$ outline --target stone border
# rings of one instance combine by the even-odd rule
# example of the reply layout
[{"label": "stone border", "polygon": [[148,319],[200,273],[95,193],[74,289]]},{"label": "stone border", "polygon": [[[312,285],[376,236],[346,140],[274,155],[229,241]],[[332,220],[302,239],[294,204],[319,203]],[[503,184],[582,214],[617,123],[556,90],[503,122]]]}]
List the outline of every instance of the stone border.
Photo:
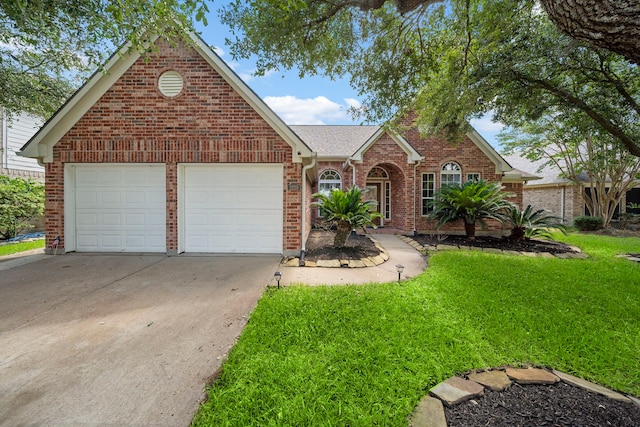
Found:
[{"label": "stone border", "polygon": [[570,247],[577,253],[563,253],[553,254],[549,252],[528,252],[505,250],[494,248],[485,248],[460,245],[461,246],[440,244],[433,246],[425,246],[420,244],[410,237],[402,235],[397,236],[420,252],[425,255],[431,252],[449,250],[464,250],[479,251],[487,253],[518,255],[532,257],[550,258],[571,259],[585,259],[590,257],[584,253],[578,248],[573,246]]},{"label": "stone border", "polygon": [[640,263],[640,257],[632,255],[633,254],[620,254],[615,256],[617,257],[615,258],[624,258],[630,261]]},{"label": "stone border", "polygon": [[605,396],[611,399],[623,402],[631,402],[640,408],[640,400],[630,395],[624,395],[580,378],[558,371],[539,368],[515,368],[507,367],[475,372],[450,378],[431,388],[428,393],[418,404],[409,418],[409,426],[414,427],[447,427],[444,409],[443,405],[452,406],[484,395],[485,387],[494,391],[503,391],[510,387],[513,382],[520,384],[554,384],[561,381]]},{"label": "stone border", "polygon": [[358,259],[344,259],[340,260],[336,259],[330,260],[320,260],[316,262],[306,260],[302,263],[299,257],[288,257],[284,258],[281,264],[288,267],[313,267],[336,268],[356,268],[373,267],[381,264],[385,262],[389,259],[389,255],[385,248],[376,240],[368,234],[364,235],[369,238],[380,252],[378,256]]}]

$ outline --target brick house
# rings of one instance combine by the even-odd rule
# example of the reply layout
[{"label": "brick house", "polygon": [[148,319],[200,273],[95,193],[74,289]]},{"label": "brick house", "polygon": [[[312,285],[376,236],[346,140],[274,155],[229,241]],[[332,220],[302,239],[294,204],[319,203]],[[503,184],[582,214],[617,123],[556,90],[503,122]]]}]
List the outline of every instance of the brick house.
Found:
[{"label": "brick house", "polygon": [[[588,186],[589,178],[584,174],[580,184],[573,182],[563,177],[559,169],[551,165],[543,166],[544,160],[532,161],[516,153],[505,157],[508,162],[516,168],[533,172],[536,176],[531,179],[525,180],[523,187],[523,198],[522,202],[524,206],[530,205],[537,209],[543,209],[550,214],[562,219],[567,224],[572,224],[575,217],[589,214],[582,192],[582,186]],[[626,192],[616,210],[617,213],[626,212],[640,214],[640,209],[627,209],[627,203],[640,203],[640,183]]]},{"label": "brick house", "polygon": [[421,138],[414,129],[401,136],[375,126],[332,126],[322,127],[288,126],[195,34],[192,45],[171,44],[159,38],[153,41],[158,50],[147,59],[125,48],[107,62],[104,73],[97,73],[58,111],[22,149],[22,156],[38,159],[46,168],[46,230],[48,250],[56,241],[58,253],[76,252],[247,253],[277,253],[297,256],[304,248],[315,212],[310,206],[312,192],[338,184],[346,188],[354,183],[371,190],[367,194],[377,202],[384,216],[383,225],[407,232],[429,229],[424,213],[427,200],[441,183],[480,178],[501,182],[516,195],[514,202],[521,203],[522,177],[475,132],[455,147],[435,138]]}]

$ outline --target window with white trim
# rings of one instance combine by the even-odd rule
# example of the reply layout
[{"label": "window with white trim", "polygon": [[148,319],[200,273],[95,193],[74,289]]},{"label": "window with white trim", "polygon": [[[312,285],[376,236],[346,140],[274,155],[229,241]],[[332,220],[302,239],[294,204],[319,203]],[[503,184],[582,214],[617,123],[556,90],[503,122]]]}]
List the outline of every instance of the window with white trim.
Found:
[{"label": "window with white trim", "polygon": [[384,218],[386,220],[390,220],[391,218],[391,182],[386,180],[385,185],[385,197]]},{"label": "window with white trim", "polygon": [[466,181],[464,182],[468,182],[472,181],[477,182],[481,180],[481,174],[479,173],[467,173],[466,176]]},{"label": "window with white trim", "polygon": [[447,162],[442,166],[441,173],[441,181],[440,186],[443,187],[448,185],[461,184],[461,169],[458,163],[452,162]]},{"label": "window with white trim", "polygon": [[429,204],[434,200],[435,188],[435,173],[422,173],[422,216],[427,216],[433,208]]},{"label": "window with white trim", "polygon": [[326,170],[322,172],[319,178],[318,185],[318,192],[329,194],[333,189],[342,189],[342,180],[341,176],[337,171],[333,170]]}]

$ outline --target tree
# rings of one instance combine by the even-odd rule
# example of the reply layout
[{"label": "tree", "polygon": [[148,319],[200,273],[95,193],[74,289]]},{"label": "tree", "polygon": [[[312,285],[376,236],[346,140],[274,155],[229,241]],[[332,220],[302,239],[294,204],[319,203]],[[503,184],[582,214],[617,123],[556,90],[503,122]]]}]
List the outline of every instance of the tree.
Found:
[{"label": "tree", "polygon": [[461,185],[455,184],[443,186],[437,191],[432,202],[433,209],[429,216],[433,220],[437,221],[437,228],[441,227],[448,223],[462,220],[464,224],[466,237],[470,240],[475,240],[476,223],[480,223],[482,227],[486,228],[486,220],[493,220],[503,223],[507,218],[505,214],[510,208],[512,204],[506,200],[511,195],[503,192],[500,183],[489,183],[481,179],[480,181],[469,181]]},{"label": "tree", "polygon": [[507,220],[512,226],[509,239],[513,241],[520,241],[526,238],[535,238],[539,237],[548,238],[552,237],[550,230],[556,229],[566,234],[566,227],[558,217],[546,214],[545,209],[535,210],[529,204],[523,211],[516,205],[512,205],[507,214]]},{"label": "tree", "polygon": [[72,0],[32,1],[8,0],[0,3],[0,105],[9,113],[24,111],[46,118],[55,111],[72,93],[72,88],[76,86],[103,62],[115,47],[130,41],[134,49],[146,51],[148,34],[154,33],[171,38],[179,37],[186,40],[185,30],[192,29],[192,17],[204,21],[207,8],[205,0],[156,0],[151,2],[143,0],[124,0],[116,2],[102,2],[91,0]]},{"label": "tree", "polygon": [[533,0],[469,0],[401,2],[366,1],[295,1],[257,0],[247,3],[238,0],[223,10],[222,21],[239,31],[230,51],[236,58],[258,54],[257,73],[272,69],[297,67],[301,75],[321,73],[331,77],[350,76],[352,84],[364,98],[363,107],[359,112],[367,121],[379,122],[398,117],[405,111],[419,111],[418,123],[425,134],[443,132],[454,142],[469,130],[468,119],[489,113],[507,125],[549,114],[559,107],[580,111],[634,154],[640,157],[640,70],[621,56],[580,42],[559,32]]},{"label": "tree", "polygon": [[545,160],[541,167],[552,165],[560,171],[562,176],[580,186],[583,198],[591,216],[602,217],[604,226],[608,226],[625,192],[639,182],[640,166],[640,159],[632,155],[617,144],[609,134],[603,132],[588,121],[584,115],[559,112],[553,116],[543,117],[535,121],[523,123],[518,127],[500,136],[506,152],[519,152],[530,160]]},{"label": "tree", "polygon": [[366,201],[362,201],[362,192],[356,185],[345,191],[338,189],[334,189],[328,194],[324,192],[315,193],[312,197],[319,199],[313,205],[319,207],[320,213],[325,221],[336,225],[336,233],[334,239],[334,246],[337,248],[344,247],[346,241],[352,230],[369,226],[375,226],[373,221],[377,218],[382,217],[380,213],[375,211],[375,202],[370,200]]},{"label": "tree", "polygon": [[20,178],[11,179],[5,176],[0,176],[0,236],[4,239],[12,238],[16,236],[20,233],[32,227],[31,222],[44,213],[44,186],[38,183]]}]

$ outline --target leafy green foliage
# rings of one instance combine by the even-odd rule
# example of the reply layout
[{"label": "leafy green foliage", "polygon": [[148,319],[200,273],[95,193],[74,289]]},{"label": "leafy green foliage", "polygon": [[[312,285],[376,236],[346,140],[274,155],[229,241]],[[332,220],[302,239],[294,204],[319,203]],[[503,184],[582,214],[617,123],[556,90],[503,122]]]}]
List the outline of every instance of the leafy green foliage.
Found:
[{"label": "leafy green foliage", "polygon": [[468,251],[442,251],[431,256],[427,272],[405,282],[360,286],[290,287],[265,293],[225,364],[221,376],[214,382],[192,424],[196,426],[226,425],[241,426],[298,425],[407,426],[407,417],[430,388],[454,375],[474,369],[508,365],[552,367],[626,393],[640,395],[640,366],[636,361],[640,350],[640,296],[637,264],[613,257],[618,253],[640,253],[639,239],[570,234],[558,236],[568,243],[580,246],[591,258],[584,260],[535,258]]},{"label": "leafy green foliage", "polygon": [[398,117],[405,111],[418,111],[418,123],[426,134],[444,132],[453,142],[469,129],[468,119],[492,112],[495,118],[508,125],[514,125],[543,116],[552,116],[559,110],[584,114],[584,119],[610,135],[630,152],[640,156],[640,69],[620,56],[575,40],[559,32],[534,0],[452,0],[444,2],[425,2],[411,11],[400,13],[392,2],[385,2],[377,9],[356,6],[353,2],[341,1],[238,0],[223,8],[222,20],[237,32],[230,51],[235,58],[258,56],[258,75],[274,68],[298,69],[301,75],[321,73],[333,77],[349,76],[353,87],[364,97],[363,108],[357,112],[368,121],[379,122]]},{"label": "leafy green foliage", "polygon": [[574,219],[573,223],[575,228],[581,231],[589,231],[598,230],[604,227],[604,223],[602,217],[588,216],[584,216],[579,216]]},{"label": "leafy green foliage", "polygon": [[511,194],[503,192],[500,184],[481,181],[469,181],[461,185],[456,184],[444,186],[435,193],[432,205],[433,209],[430,214],[430,218],[437,221],[437,227],[441,227],[447,223],[464,220],[466,237],[474,240],[476,223],[480,223],[482,227],[486,227],[486,220],[490,219],[503,223],[507,218],[505,214],[511,207],[511,203],[506,200]]},{"label": "leafy green foliage", "polygon": [[562,222],[561,218],[546,214],[544,209],[534,210],[532,206],[528,205],[523,211],[516,205],[512,205],[508,212],[508,217],[507,221],[511,223],[512,227],[509,239],[514,240],[523,240],[526,238],[552,238],[552,230],[559,230],[566,234],[566,227]]},{"label": "leafy green foliage", "polygon": [[319,207],[320,213],[325,221],[336,225],[337,230],[334,240],[334,247],[343,247],[352,230],[358,228],[363,228],[366,226],[375,226],[374,220],[381,217],[381,214],[375,211],[375,205],[373,201],[369,200],[366,201],[362,199],[362,192],[356,185],[344,191],[338,189],[334,189],[328,194],[320,192],[313,195],[313,197],[318,199],[313,205]]},{"label": "leafy green foliage", "polygon": [[32,227],[31,222],[44,212],[44,186],[38,183],[20,178],[11,179],[5,176],[0,176],[0,236],[5,239],[12,238],[20,233]]},{"label": "leafy green foliage", "polygon": [[0,95],[0,105],[10,113],[25,111],[46,118],[53,113],[72,92],[73,88],[104,62],[116,47],[130,40],[134,49],[144,52],[148,49],[146,43],[150,33],[186,39],[184,30],[192,29],[192,16],[204,22],[207,5],[203,0],[167,0],[159,1],[125,0],[114,2],[97,2],[89,0],[53,1],[32,1],[8,0],[0,3]]}]

